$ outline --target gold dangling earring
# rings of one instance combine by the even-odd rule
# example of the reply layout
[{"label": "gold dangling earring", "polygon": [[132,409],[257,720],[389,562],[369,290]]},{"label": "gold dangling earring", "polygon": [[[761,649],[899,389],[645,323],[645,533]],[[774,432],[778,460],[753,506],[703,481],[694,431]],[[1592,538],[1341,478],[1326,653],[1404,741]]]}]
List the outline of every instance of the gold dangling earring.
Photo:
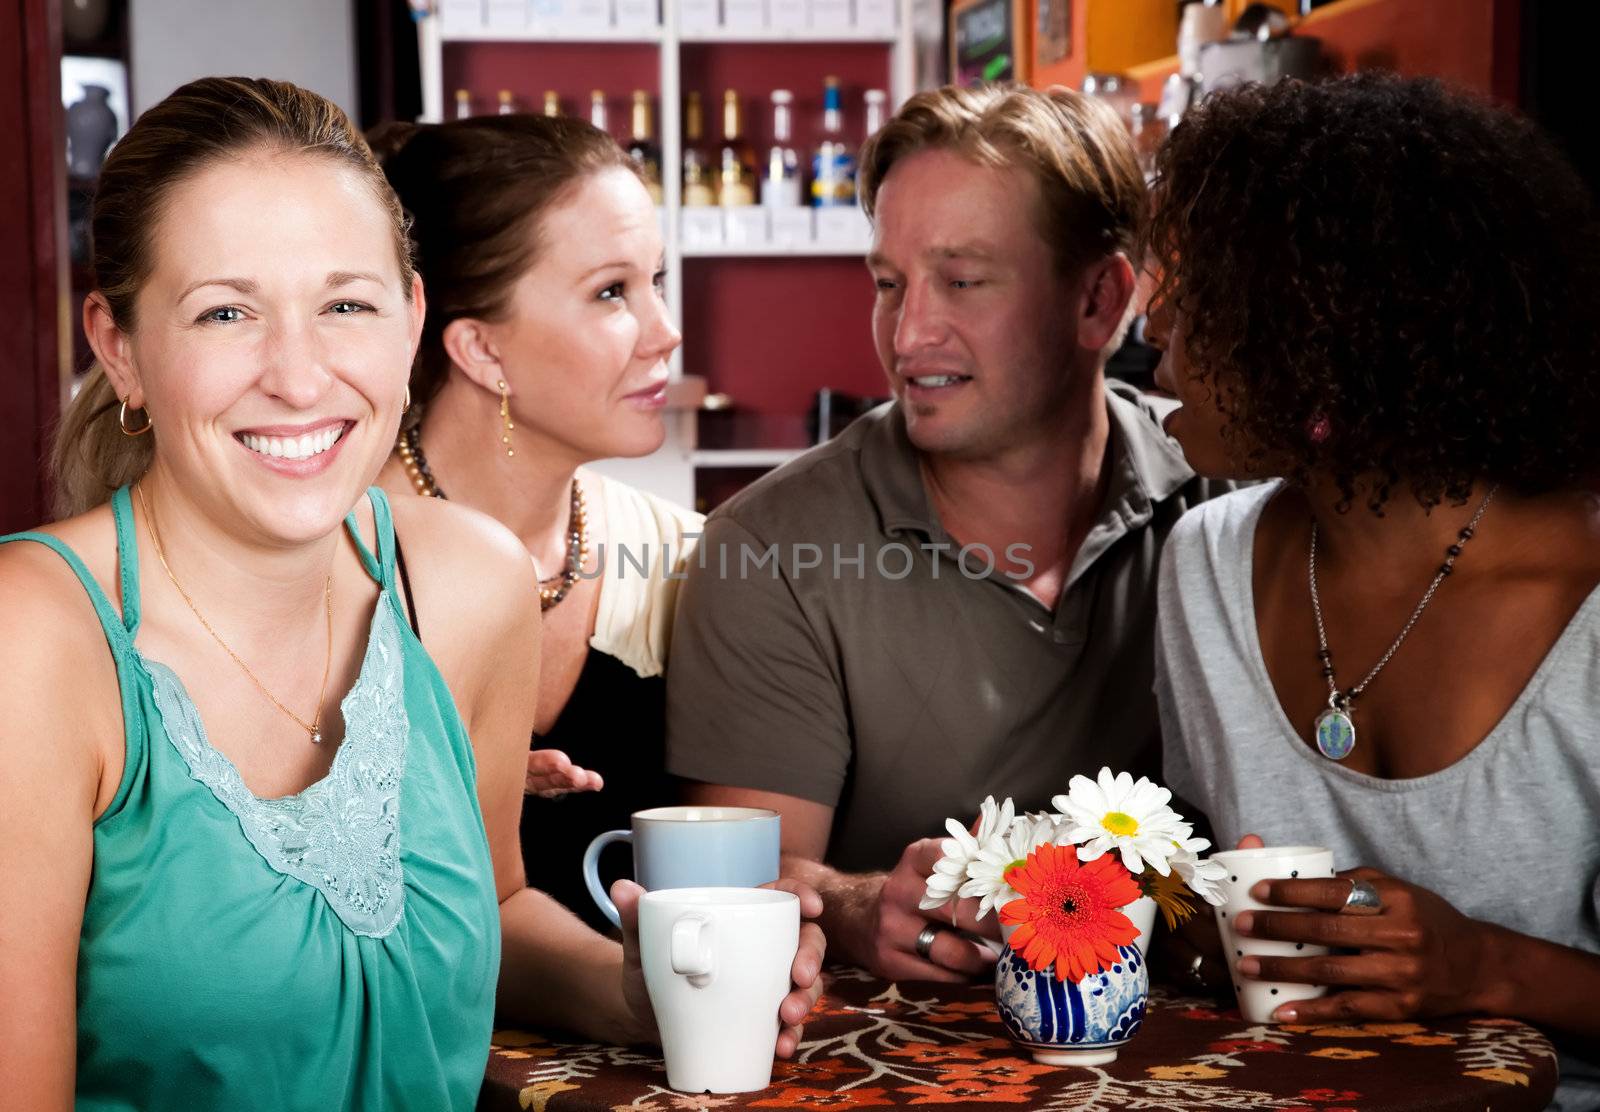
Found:
[{"label": "gold dangling earring", "polygon": [[128,410],[128,396],[122,396],[119,413],[119,423],[122,433],[129,437],[136,437],[150,432],[154,423],[145,409],[145,423],[140,427],[130,429],[127,422]]},{"label": "gold dangling earring", "polygon": [[411,407],[411,393],[409,384],[406,385],[402,409],[402,414],[408,412]]},{"label": "gold dangling earring", "polygon": [[502,378],[496,382],[501,397],[500,404],[500,415],[503,422],[504,430],[500,438],[508,457],[514,457],[515,452],[511,444],[510,434],[514,428],[510,413],[508,387]]}]

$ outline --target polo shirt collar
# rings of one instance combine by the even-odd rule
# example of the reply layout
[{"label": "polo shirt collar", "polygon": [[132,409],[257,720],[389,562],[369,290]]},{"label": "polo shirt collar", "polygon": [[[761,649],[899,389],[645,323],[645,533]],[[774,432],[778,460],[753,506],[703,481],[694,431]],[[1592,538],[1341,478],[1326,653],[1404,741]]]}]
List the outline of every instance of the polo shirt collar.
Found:
[{"label": "polo shirt collar", "polygon": [[893,401],[878,408],[866,419],[872,423],[865,434],[860,451],[860,467],[866,491],[878,514],[883,532],[888,535],[914,531],[932,537],[944,534],[921,477],[919,452],[910,441],[901,402]]},{"label": "polo shirt collar", "polygon": [[[1079,551],[1068,578],[1068,585],[1116,540],[1151,520],[1155,505],[1179,491],[1194,476],[1177,445],[1161,428],[1158,417],[1166,411],[1154,403],[1147,410],[1131,387],[1109,382],[1105,392],[1110,424],[1107,492],[1097,518]],[[910,442],[900,402],[887,403],[872,414],[860,448],[860,467],[866,490],[876,509],[885,535],[914,531],[937,541],[949,539],[928,497],[921,473],[918,450]]]},{"label": "polo shirt collar", "polygon": [[1065,585],[1070,587],[1102,553],[1124,536],[1150,522],[1156,505],[1180,491],[1195,476],[1174,440],[1166,434],[1159,420],[1175,406],[1168,402],[1140,402],[1137,390],[1120,383],[1107,383],[1106,395],[1110,424],[1108,460],[1110,475],[1105,497],[1095,521],[1076,554]]}]

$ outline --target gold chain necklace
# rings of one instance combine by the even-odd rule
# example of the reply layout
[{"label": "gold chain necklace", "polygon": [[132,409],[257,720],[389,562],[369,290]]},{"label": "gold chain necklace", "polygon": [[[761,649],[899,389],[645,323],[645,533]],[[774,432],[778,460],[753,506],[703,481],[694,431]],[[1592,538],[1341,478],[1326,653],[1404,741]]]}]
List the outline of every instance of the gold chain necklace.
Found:
[{"label": "gold chain necklace", "polygon": [[245,663],[225,642],[200,612],[191,598],[179,583],[167,562],[155,520],[149,508],[142,483],[136,487],[150,530],[155,551],[170,581],[204,628],[270,702],[307,732],[313,744],[320,744],[323,739],[320,726],[331,662],[333,642],[331,591],[331,572],[325,586],[325,604],[327,619],[328,651],[315,716],[311,722],[307,723],[281,702],[268,690]]},{"label": "gold chain necklace", "polygon": [[[575,477],[572,483],[566,564],[561,572],[541,579],[539,590],[541,611],[547,611],[562,601],[578,579],[589,554],[589,542],[585,494]],[[407,475],[419,496],[449,499],[433,477],[420,443],[420,425],[400,433],[395,446]]]}]

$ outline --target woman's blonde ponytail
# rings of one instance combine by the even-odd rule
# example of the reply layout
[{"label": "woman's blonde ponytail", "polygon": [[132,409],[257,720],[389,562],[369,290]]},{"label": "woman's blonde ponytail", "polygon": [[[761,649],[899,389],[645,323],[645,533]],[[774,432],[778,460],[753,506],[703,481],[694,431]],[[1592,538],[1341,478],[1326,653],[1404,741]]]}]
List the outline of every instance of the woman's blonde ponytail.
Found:
[{"label": "woman's blonde ponytail", "polygon": [[148,468],[152,459],[154,434],[127,436],[120,427],[121,402],[103,368],[96,362],[62,417],[56,433],[51,460],[51,471],[55,481],[54,510],[57,519],[75,516],[108,500],[117,487],[135,482]]}]

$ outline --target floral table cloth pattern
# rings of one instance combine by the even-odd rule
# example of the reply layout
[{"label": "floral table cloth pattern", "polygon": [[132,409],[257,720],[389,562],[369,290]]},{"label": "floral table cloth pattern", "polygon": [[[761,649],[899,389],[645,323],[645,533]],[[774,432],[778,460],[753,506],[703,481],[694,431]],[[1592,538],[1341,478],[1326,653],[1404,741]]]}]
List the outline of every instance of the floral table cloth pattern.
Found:
[{"label": "floral table cloth pattern", "polygon": [[964,986],[885,982],[857,969],[833,968],[796,1060],[778,1064],[768,1090],[734,1096],[680,1094],[669,1089],[658,1053],[590,1044],[567,1044],[520,1031],[497,1031],[479,1107],[482,1112],[691,1112],[702,1109],[808,1110],[942,1106],[947,1109],[999,1106],[1043,1110],[1198,1112],[1225,1109],[1272,1109],[1294,1112],[1497,1110],[1513,1112],[1546,1108],[1557,1084],[1555,1050],[1540,1032],[1514,1020],[1461,1018],[1423,1023],[1369,1023],[1349,1025],[1252,1025],[1212,1002],[1154,989],[1144,1027],[1113,1064],[1095,1069],[1039,1066],[1005,1038],[989,983]]}]

